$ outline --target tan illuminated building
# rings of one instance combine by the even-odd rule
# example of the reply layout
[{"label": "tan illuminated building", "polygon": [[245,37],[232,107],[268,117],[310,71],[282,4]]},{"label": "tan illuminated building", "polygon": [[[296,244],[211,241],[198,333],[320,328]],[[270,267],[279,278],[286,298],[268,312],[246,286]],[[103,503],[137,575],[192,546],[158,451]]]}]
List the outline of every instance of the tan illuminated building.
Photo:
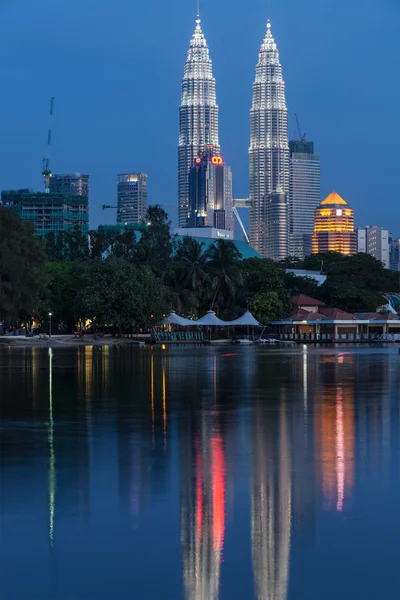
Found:
[{"label": "tan illuminated building", "polygon": [[354,229],[354,211],[347,205],[349,204],[334,191],[328,197],[323,200],[315,211],[314,222],[314,231],[312,239],[312,253],[317,254],[323,252],[335,251],[347,255],[357,254],[357,235]]}]

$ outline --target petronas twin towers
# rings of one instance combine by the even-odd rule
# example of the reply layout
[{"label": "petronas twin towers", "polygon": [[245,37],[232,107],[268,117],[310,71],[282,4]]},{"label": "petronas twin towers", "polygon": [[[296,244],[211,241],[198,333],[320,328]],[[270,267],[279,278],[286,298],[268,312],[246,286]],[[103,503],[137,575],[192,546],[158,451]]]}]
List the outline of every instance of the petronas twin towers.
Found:
[{"label": "petronas twin towers", "polygon": [[[288,255],[288,218],[289,164],[288,119],[285,95],[285,88],[277,47],[271,32],[271,25],[268,20],[266,34],[259,53],[250,114],[250,138],[249,159],[250,181],[250,243],[262,256],[280,260]],[[188,177],[190,168],[201,150],[211,149],[214,155],[220,155],[218,131],[218,106],[216,102],[216,86],[208,47],[197,15],[195,30],[191,39],[182,82],[178,155],[178,185],[179,227],[185,227],[188,214]]]}]

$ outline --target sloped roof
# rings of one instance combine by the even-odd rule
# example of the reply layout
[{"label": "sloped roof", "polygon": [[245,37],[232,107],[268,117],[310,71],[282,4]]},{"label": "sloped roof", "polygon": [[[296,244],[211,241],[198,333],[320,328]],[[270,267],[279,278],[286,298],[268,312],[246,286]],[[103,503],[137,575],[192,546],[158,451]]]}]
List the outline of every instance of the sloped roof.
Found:
[{"label": "sloped roof", "polygon": [[356,315],[354,314],[343,311],[341,309],[335,308],[322,307],[320,310],[323,314],[327,316],[331,320],[356,320]]},{"label": "sloped roof", "polygon": [[201,318],[194,322],[195,325],[216,326],[226,326],[231,324],[228,322],[223,321],[216,316],[214,312],[210,310]]},{"label": "sloped roof", "polygon": [[334,191],[326,197],[321,203],[321,205],[347,205],[347,202],[338,194]]},{"label": "sloped roof", "polygon": [[172,311],[168,316],[163,319],[161,323],[164,324],[173,324],[183,326],[190,326],[195,324],[195,322],[180,316],[175,313],[175,311]]},{"label": "sloped roof", "polygon": [[235,320],[227,323],[230,325],[237,326],[235,325],[254,326],[260,326],[260,324],[249,311],[246,311],[242,316]]},{"label": "sloped roof", "polygon": [[291,299],[292,303],[296,305],[297,306],[325,306],[325,303],[323,302],[308,296],[304,294],[298,294]]}]

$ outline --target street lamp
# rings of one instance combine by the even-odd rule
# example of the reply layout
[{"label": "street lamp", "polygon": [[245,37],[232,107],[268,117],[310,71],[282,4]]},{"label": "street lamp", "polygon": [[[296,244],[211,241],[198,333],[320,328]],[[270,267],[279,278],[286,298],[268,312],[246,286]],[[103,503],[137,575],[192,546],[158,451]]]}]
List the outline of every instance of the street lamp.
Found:
[{"label": "street lamp", "polygon": [[49,317],[49,337],[51,337],[51,322],[52,312],[50,312],[48,313]]}]

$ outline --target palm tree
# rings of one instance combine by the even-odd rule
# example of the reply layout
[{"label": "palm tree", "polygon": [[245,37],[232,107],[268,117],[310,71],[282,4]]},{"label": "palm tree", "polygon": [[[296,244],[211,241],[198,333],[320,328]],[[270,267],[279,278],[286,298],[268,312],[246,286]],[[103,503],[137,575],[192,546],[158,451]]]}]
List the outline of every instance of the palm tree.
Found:
[{"label": "palm tree", "polygon": [[231,306],[236,295],[237,288],[243,284],[243,278],[241,265],[242,255],[232,241],[219,240],[211,245],[205,253],[209,273],[211,278],[213,294],[211,305],[212,310],[215,304],[219,311],[229,308]]},{"label": "palm tree", "polygon": [[211,283],[210,278],[207,272],[207,262],[203,249],[204,243],[200,244],[191,237],[185,237],[178,245],[176,251],[172,267],[167,275],[167,281],[173,291],[176,307],[179,312],[183,310],[196,313],[201,301],[204,291]]}]

